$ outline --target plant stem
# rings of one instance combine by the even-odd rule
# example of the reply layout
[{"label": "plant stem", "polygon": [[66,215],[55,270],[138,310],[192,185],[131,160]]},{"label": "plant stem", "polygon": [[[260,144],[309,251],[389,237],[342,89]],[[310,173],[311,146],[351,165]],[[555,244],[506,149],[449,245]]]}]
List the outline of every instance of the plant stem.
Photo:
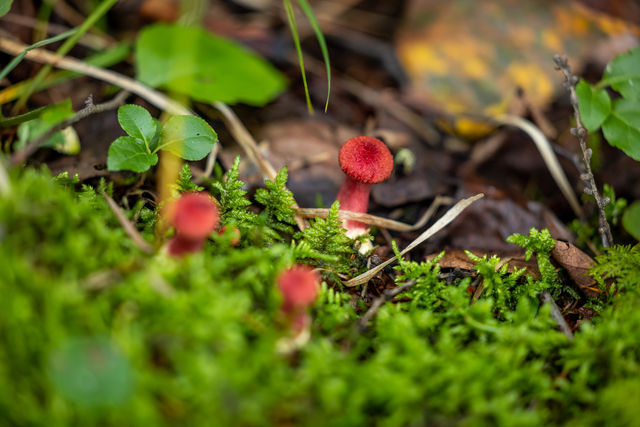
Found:
[{"label": "plant stem", "polygon": [[110,101],[97,105],[93,104],[92,96],[87,100],[85,108],[77,112],[72,116],[60,123],[54,126],[42,135],[31,141],[22,149],[14,153],[11,159],[11,164],[14,165],[20,164],[26,160],[38,147],[56,132],[65,128],[93,114],[107,111],[115,109],[122,105],[130,93],[126,91],[122,91]]},{"label": "plant stem", "polygon": [[394,298],[401,293],[406,291],[415,285],[418,281],[412,280],[396,287],[392,289],[388,289],[383,292],[383,295],[376,299],[368,310],[359,321],[359,326],[361,330],[365,330],[369,322],[377,313],[380,309],[386,302],[390,301]]},{"label": "plant stem", "polygon": [[[55,53],[60,56],[65,56],[85,33],[105,14],[118,0],[104,0],[87,18],[78,28],[76,32],[71,35],[60,47]],[[47,64],[39,71],[33,80],[30,87],[23,93],[14,106],[11,113],[15,116],[25,104],[28,99],[35,90],[44,80],[52,69],[52,64]]]},{"label": "plant stem", "polygon": [[598,191],[590,164],[592,153],[591,149],[587,145],[587,131],[582,124],[578,105],[578,98],[575,89],[578,79],[573,74],[566,56],[554,55],[554,61],[558,70],[563,72],[565,79],[565,86],[570,94],[570,100],[576,121],[576,127],[571,130],[572,134],[578,139],[583,156],[583,172],[581,178],[585,184],[585,193],[593,196],[599,211],[599,232],[601,236],[603,247],[608,248],[613,245],[613,239],[610,227],[606,218],[605,207],[610,201],[608,198],[603,198]]}]

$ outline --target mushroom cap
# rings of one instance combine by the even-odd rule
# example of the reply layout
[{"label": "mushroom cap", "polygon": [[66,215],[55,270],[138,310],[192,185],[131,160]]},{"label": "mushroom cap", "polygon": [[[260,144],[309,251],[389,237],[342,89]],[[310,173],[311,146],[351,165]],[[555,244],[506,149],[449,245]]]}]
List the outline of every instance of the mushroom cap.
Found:
[{"label": "mushroom cap", "polygon": [[277,280],[278,286],[284,298],[284,309],[288,310],[295,307],[301,307],[308,306],[316,300],[318,293],[320,279],[317,273],[311,267],[303,265],[296,265],[281,272]]},{"label": "mushroom cap", "polygon": [[185,193],[176,201],[172,207],[170,216],[172,224],[176,230],[176,234],[185,239],[198,240],[206,238],[213,230],[217,228],[219,220],[219,211],[218,207],[211,196],[204,192],[192,192]]},{"label": "mushroom cap", "polygon": [[339,162],[341,167],[345,174],[356,181],[368,184],[373,184],[381,182],[387,179],[390,175],[393,169],[393,158],[389,150],[383,142],[375,138],[364,136],[357,136],[346,141],[339,153]]}]

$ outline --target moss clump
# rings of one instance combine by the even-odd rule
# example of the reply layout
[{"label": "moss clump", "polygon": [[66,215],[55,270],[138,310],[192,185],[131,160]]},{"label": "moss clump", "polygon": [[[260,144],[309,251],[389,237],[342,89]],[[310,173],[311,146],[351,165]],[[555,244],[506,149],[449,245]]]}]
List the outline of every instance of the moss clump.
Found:
[{"label": "moss clump", "polygon": [[[241,187],[219,182],[213,186],[229,195],[220,205],[229,222],[246,228],[241,245],[232,247],[228,236],[213,234],[203,252],[177,260],[143,254],[132,245],[101,196],[87,186],[79,192],[55,182],[47,172],[13,171],[11,195],[1,198],[0,291],[0,419],[1,425],[298,425],[413,425],[417,424],[514,425],[570,424],[591,425],[631,425],[640,417],[637,388],[640,383],[640,319],[638,286],[623,267],[613,278],[624,278],[623,293],[613,296],[593,323],[584,322],[571,342],[557,328],[546,305],[540,305],[536,293],[548,285],[496,266],[499,260],[476,257],[475,262],[487,288],[472,305],[468,279],[443,282],[436,262],[418,263],[406,260],[399,262],[397,281],[416,280],[417,284],[398,301],[384,305],[364,332],[356,325],[366,307],[358,295],[346,293],[333,283],[324,283],[313,310],[312,338],[295,356],[277,354],[277,341],[284,335],[279,316],[280,296],[273,282],[279,272],[297,261],[332,268],[354,257],[341,240],[333,217],[315,223],[313,230],[294,237],[289,233],[290,215],[274,205],[268,220],[238,216]],[[286,199],[281,175],[261,200]],[[135,207],[128,212],[142,231],[155,217],[151,213],[135,216]],[[264,227],[277,231],[284,244],[264,237]],[[637,249],[615,249],[638,262]],[[619,258],[602,258],[598,268],[603,271]]]}]

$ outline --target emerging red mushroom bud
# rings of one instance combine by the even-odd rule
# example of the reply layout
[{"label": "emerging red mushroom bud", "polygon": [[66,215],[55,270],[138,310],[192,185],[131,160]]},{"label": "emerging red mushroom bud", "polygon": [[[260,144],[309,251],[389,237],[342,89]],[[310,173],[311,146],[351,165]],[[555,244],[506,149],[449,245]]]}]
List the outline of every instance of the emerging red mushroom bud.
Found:
[{"label": "emerging red mushroom bud", "polygon": [[[375,138],[364,136],[360,136],[349,139],[342,147],[339,154],[339,163],[346,176],[345,180],[336,198],[340,203],[340,209],[349,211],[367,213],[370,185],[385,181],[390,175],[393,169],[393,158],[390,152],[383,142]],[[354,238],[367,232],[367,225],[357,221],[345,220],[344,225],[347,231],[347,236]]]},{"label": "emerging red mushroom bud", "polygon": [[304,345],[308,340],[310,336],[310,331],[311,319],[308,312],[308,308],[316,299],[318,295],[320,279],[318,274],[310,266],[296,265],[282,272],[277,279],[277,285],[283,296],[283,302],[281,308],[281,312],[289,330],[290,335],[279,340],[278,345],[278,351],[283,354],[289,354]]},{"label": "emerging red mushroom bud", "polygon": [[219,209],[212,197],[203,192],[184,193],[170,208],[169,215],[170,222],[175,229],[176,234],[171,240],[168,245],[168,253],[175,256],[182,256],[188,253],[192,253],[200,251],[207,237],[217,228],[219,220]]},{"label": "emerging red mushroom bud", "polygon": [[284,313],[289,313],[293,311],[303,311],[316,300],[318,293],[320,280],[318,274],[311,267],[302,265],[296,265],[284,271],[278,276],[277,283],[280,290],[283,296],[283,302],[282,309]]},{"label": "emerging red mushroom bud", "polygon": [[180,235],[175,235],[168,243],[167,250],[170,255],[177,257],[182,257],[189,253],[195,253],[201,251],[204,244],[204,239],[200,240],[191,240],[180,237]]}]

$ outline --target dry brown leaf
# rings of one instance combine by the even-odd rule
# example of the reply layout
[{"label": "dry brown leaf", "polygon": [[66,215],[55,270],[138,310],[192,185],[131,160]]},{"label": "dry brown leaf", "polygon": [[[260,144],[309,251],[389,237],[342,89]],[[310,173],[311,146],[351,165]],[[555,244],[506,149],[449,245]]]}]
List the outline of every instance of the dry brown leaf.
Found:
[{"label": "dry brown leaf", "polygon": [[557,240],[554,248],[551,253],[554,260],[564,268],[577,286],[588,296],[597,296],[601,291],[597,286],[596,281],[587,273],[593,264],[593,259],[574,245],[568,242]]},{"label": "dry brown leaf", "polygon": [[[411,95],[427,103],[452,114],[467,112],[489,116],[507,113],[517,98],[517,89],[523,89],[532,105],[544,107],[562,83],[551,62],[554,53],[568,54],[575,65],[588,54],[592,54],[595,45],[608,39],[610,35],[638,34],[638,28],[625,22],[594,11],[577,2],[561,2],[549,0],[488,0],[435,2],[428,0],[413,0],[409,4],[405,21],[396,43],[398,56],[412,80]],[[481,136],[493,127],[488,124],[458,117],[453,125],[453,130],[465,136]]]}]

